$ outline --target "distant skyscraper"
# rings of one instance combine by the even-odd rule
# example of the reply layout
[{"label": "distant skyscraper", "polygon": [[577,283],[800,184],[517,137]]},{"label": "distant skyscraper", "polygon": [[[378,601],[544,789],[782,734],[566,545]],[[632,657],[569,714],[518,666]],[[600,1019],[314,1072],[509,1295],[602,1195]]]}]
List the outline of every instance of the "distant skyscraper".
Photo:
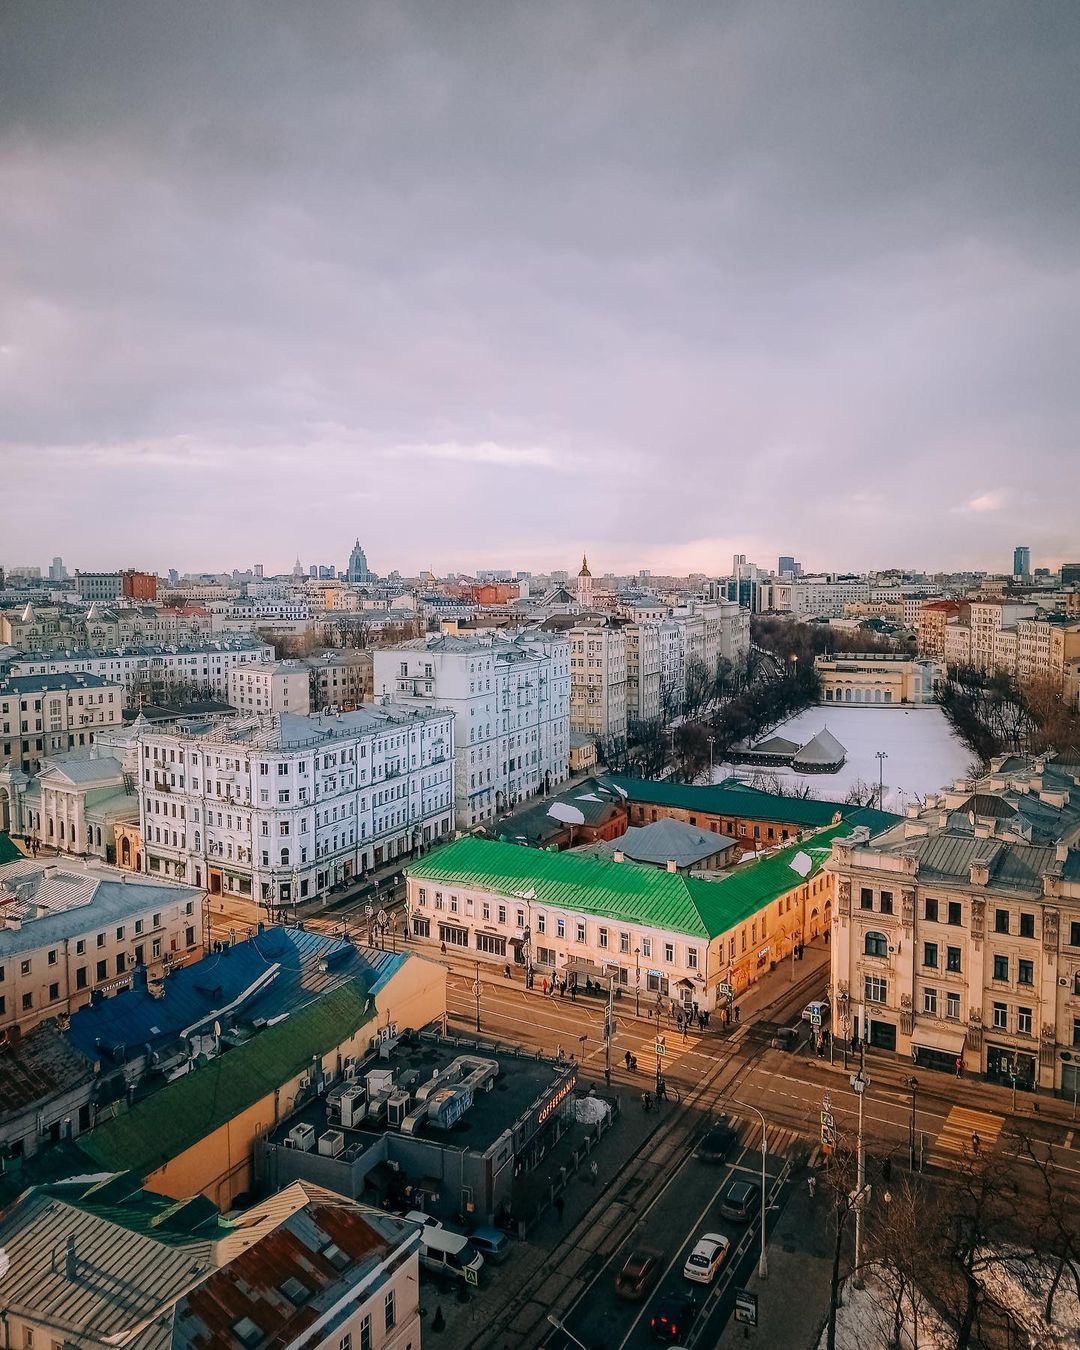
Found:
[{"label": "distant skyscraper", "polygon": [[1071,585],[1080,584],[1080,563],[1063,563],[1061,567],[1061,585]]},{"label": "distant skyscraper", "polygon": [[304,575],[304,569],[298,557],[293,567],[293,577],[297,579],[302,579]]},{"label": "distant skyscraper", "polygon": [[582,609],[588,609],[592,606],[593,592],[593,578],[587,563],[587,558],[583,555],[582,563],[577,582],[576,593],[577,605]]},{"label": "distant skyscraper", "polygon": [[177,569],[173,568],[168,570],[169,585],[174,586],[178,585],[179,579],[179,574]]},{"label": "distant skyscraper", "polygon": [[264,575],[264,571],[263,564],[258,563],[254,565],[254,576],[259,579],[262,579]]},{"label": "distant skyscraper", "polygon": [[369,570],[366,555],[357,538],[350,556],[347,571],[347,581],[358,583],[365,583],[373,579],[372,575]]},{"label": "distant skyscraper", "polygon": [[794,575],[795,567],[795,561],[793,557],[787,556],[779,556],[778,561],[777,572],[780,577],[786,574]]},{"label": "distant skyscraper", "polygon": [[739,567],[746,564],[747,556],[743,554],[733,554],[733,575],[738,575]]},{"label": "distant skyscraper", "polygon": [[49,569],[49,579],[58,582],[65,580],[67,574],[61,557],[56,555],[53,559]]},{"label": "distant skyscraper", "polygon": [[1029,546],[1018,546],[1014,548],[1013,561],[1013,576],[1025,579],[1029,578],[1031,573],[1031,552]]}]

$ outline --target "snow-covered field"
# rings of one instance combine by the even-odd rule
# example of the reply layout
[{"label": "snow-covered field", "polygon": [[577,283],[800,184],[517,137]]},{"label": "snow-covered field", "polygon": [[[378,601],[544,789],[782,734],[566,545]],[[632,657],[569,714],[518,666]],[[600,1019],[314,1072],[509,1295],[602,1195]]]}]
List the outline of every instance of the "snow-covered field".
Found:
[{"label": "snow-covered field", "polygon": [[859,779],[875,788],[878,782],[877,750],[884,750],[884,807],[899,812],[915,797],[937,791],[965,772],[974,756],[953,733],[942,711],[936,706],[908,709],[897,707],[818,706],[801,713],[775,729],[775,733],[803,744],[825,726],[847,748],[847,762],[837,774],[803,775],[788,769],[760,770],[748,765],[718,764],[714,770],[714,782],[733,773],[748,778],[758,772],[809,785],[815,797],[841,801]]}]

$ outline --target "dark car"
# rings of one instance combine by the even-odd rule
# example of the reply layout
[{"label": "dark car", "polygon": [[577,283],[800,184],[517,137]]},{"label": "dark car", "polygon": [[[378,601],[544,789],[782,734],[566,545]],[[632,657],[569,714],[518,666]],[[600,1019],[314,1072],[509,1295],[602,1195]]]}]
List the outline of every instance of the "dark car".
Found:
[{"label": "dark car", "polygon": [[725,1161],[737,1142],[737,1133],[727,1121],[718,1121],[702,1136],[695,1151],[697,1157],[703,1161],[721,1163]]},{"label": "dark car", "polygon": [[670,1293],[661,1298],[651,1318],[650,1327],[655,1339],[670,1343],[676,1342],[685,1337],[697,1313],[697,1302],[691,1295],[680,1293]]},{"label": "dark car", "polygon": [[616,1291],[620,1296],[629,1300],[640,1300],[659,1275],[660,1263],[658,1253],[639,1249],[628,1256],[616,1278],[615,1285]]},{"label": "dark car", "polygon": [[733,1181],[721,1200],[720,1211],[723,1216],[737,1222],[747,1222],[757,1217],[760,1213],[761,1197],[760,1185],[754,1181]]}]

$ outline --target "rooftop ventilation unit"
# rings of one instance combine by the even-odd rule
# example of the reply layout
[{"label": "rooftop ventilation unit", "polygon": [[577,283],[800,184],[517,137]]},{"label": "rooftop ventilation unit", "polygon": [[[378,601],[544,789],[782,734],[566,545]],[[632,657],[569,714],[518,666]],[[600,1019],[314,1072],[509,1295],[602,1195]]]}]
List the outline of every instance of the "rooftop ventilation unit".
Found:
[{"label": "rooftop ventilation unit", "polygon": [[301,1123],[288,1132],[285,1142],[285,1147],[311,1153],[315,1145],[316,1136],[313,1126],[308,1123]]},{"label": "rooftop ventilation unit", "polygon": [[336,1158],[344,1152],[344,1135],[342,1131],[337,1129],[329,1129],[318,1138],[318,1153],[322,1156]]}]

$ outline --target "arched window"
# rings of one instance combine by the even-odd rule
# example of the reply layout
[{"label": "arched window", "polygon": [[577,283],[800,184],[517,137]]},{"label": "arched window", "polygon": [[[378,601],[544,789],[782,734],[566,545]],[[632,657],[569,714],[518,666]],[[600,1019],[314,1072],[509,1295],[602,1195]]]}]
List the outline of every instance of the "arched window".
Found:
[{"label": "arched window", "polygon": [[92,848],[94,843],[94,831],[92,826],[87,826],[87,844],[88,848]]},{"label": "arched window", "polygon": [[195,850],[201,850],[201,835],[199,831],[194,831],[194,846]]},{"label": "arched window", "polygon": [[290,853],[288,848],[282,848],[280,854],[280,861],[281,865],[288,865],[290,861]]},{"label": "arched window", "polygon": [[888,942],[885,934],[874,931],[868,931],[865,936],[864,945],[865,955],[877,957],[885,957],[888,953]]}]

